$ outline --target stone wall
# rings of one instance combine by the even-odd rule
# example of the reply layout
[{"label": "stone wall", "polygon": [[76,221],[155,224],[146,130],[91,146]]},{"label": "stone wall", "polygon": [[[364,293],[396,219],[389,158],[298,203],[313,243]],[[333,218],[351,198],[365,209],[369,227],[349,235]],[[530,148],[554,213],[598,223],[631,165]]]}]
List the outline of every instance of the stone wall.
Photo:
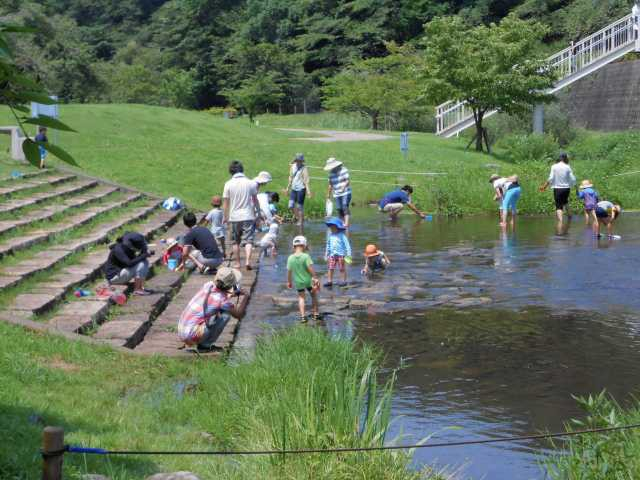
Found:
[{"label": "stone wall", "polygon": [[592,130],[609,131],[616,131],[634,129],[640,129],[640,60],[635,60],[611,64],[573,84],[567,91],[560,94],[560,101],[570,116],[574,125]]}]

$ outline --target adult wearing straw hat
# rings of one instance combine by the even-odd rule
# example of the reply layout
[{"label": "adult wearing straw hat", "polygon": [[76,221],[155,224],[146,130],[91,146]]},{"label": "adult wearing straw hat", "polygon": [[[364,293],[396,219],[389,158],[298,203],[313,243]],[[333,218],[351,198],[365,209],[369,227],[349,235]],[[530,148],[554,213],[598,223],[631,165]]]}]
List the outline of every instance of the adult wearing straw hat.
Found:
[{"label": "adult wearing straw hat", "polygon": [[326,162],[324,170],[329,172],[328,180],[329,184],[327,194],[328,199],[333,195],[337,210],[340,217],[344,224],[345,228],[349,228],[350,224],[350,205],[352,196],[352,192],[350,184],[350,177],[348,169],[344,167],[343,162],[331,156]]},{"label": "adult wearing straw hat", "polygon": [[304,163],[304,155],[298,152],[291,163],[287,189],[286,190],[289,197],[289,201],[288,208],[292,209],[298,225],[303,227],[304,219],[304,204],[306,196],[311,197],[312,195],[309,184],[310,178],[308,169]]}]

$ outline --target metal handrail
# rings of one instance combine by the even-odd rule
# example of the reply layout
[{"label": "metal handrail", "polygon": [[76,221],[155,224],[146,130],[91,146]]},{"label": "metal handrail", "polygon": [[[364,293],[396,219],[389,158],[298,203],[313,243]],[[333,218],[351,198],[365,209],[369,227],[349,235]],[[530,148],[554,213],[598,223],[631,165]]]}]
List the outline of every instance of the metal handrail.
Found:
[{"label": "metal handrail", "polygon": [[[635,22],[631,13],[574,44],[550,56],[546,60],[550,68],[558,72],[557,84],[573,76],[579,78],[578,74],[597,61],[626,47],[636,41]],[[436,134],[439,135],[445,131],[469,121],[473,114],[466,101],[459,101],[451,100],[436,106]],[[567,86],[564,83],[561,87]]]}]

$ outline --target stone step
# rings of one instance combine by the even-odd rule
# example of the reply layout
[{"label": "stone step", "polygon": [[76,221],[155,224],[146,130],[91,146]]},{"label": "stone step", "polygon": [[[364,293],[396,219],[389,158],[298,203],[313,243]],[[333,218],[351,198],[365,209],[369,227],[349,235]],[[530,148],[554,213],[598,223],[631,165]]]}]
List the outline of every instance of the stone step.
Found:
[{"label": "stone step", "polygon": [[44,175],[49,175],[52,173],[52,169],[47,168],[32,172],[23,173],[20,177],[16,178],[10,176],[6,177],[0,178],[0,183],[9,182],[19,182],[23,179],[38,177]]},{"label": "stone step", "polygon": [[95,180],[83,180],[72,185],[66,185],[44,192],[37,193],[27,198],[10,200],[0,203],[0,213],[11,213],[24,208],[39,204],[52,199],[81,192],[90,188],[97,186],[99,182]]},{"label": "stone step", "polygon": [[[102,268],[108,254],[107,249],[98,249],[85,257],[79,264],[66,268],[60,273],[52,277],[47,283],[50,287],[54,287],[67,293],[81,284],[85,284],[102,274]],[[54,328],[73,333],[83,333],[90,327],[101,323],[109,310],[105,309],[101,318],[96,318],[88,312],[84,314],[78,314],[71,318],[62,310],[56,314],[49,324]],[[165,233],[163,228],[159,228],[148,234],[158,236],[163,235],[176,236],[183,231],[184,227],[174,226]],[[155,281],[155,277],[147,284],[159,289],[173,287],[174,279],[169,281],[160,279]],[[163,252],[157,249],[155,255],[149,258],[150,263],[153,267],[160,265]],[[117,291],[127,294],[131,290],[126,286],[113,286]],[[144,299],[148,297],[134,297],[128,301],[133,302],[136,298]],[[130,314],[135,310],[134,306],[128,310]],[[166,272],[179,277],[181,276],[172,272]],[[126,308],[130,303],[125,304]]]},{"label": "stone step", "polygon": [[[97,244],[107,242],[110,236],[118,230],[128,224],[137,222],[148,216],[158,208],[160,203],[154,201],[152,204],[134,209],[123,219],[109,223],[106,227],[100,224],[97,229],[81,238],[70,241],[63,245],[57,246],[41,253],[43,255],[51,255],[51,260],[34,264],[31,259],[20,262],[13,266],[0,270],[0,291],[8,286],[3,285],[13,286],[21,281],[37,273],[51,269],[73,254]],[[171,224],[178,215],[173,211],[171,216],[164,211],[155,215],[157,228],[159,229]],[[66,273],[77,274],[87,274],[91,272],[91,267],[79,267],[72,265],[62,270]],[[7,276],[19,278],[17,282],[6,281]]]},{"label": "stone step", "polygon": [[41,187],[44,185],[50,185],[52,186],[67,182],[77,178],[75,175],[63,174],[56,175],[45,178],[33,178],[29,180],[21,180],[17,179],[15,180],[16,184],[14,185],[0,186],[0,197],[11,195],[22,192]]},{"label": "stone step", "polygon": [[78,195],[70,198],[57,205],[50,206],[29,214],[25,215],[19,219],[4,221],[0,221],[0,235],[8,233],[20,227],[36,222],[49,220],[56,215],[70,210],[70,209],[82,207],[86,205],[103,199],[120,190],[116,187],[104,186],[91,190],[91,194]]},{"label": "stone step", "polygon": [[[45,242],[55,235],[81,226],[108,212],[125,206],[132,202],[140,199],[143,195],[136,193],[128,194],[123,200],[108,203],[99,206],[93,207],[72,216],[66,218],[64,223],[37,231],[29,232],[22,236],[16,237],[0,243],[0,258],[31,247],[34,245]],[[60,248],[67,250],[68,243]],[[52,247],[53,250],[59,247]]]}]

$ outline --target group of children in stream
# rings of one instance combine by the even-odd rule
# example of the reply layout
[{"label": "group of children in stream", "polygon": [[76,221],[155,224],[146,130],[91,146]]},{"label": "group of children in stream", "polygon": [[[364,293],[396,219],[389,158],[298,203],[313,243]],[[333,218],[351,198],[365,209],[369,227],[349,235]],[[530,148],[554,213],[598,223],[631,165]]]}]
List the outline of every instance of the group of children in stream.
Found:
[{"label": "group of children in stream", "polygon": [[[348,236],[349,206],[351,202],[349,172],[336,158],[329,158],[325,167],[329,177],[328,199],[333,194],[338,217],[331,216],[331,211],[328,211],[326,220],[327,234],[324,258],[327,264],[327,280],[323,286],[330,289],[335,284],[344,287],[347,283],[347,265],[352,264],[352,247]],[[307,321],[305,301],[306,292],[310,294],[312,302],[312,318],[317,319],[319,315],[318,302],[318,293],[321,287],[321,282],[313,266],[313,260],[309,254],[307,238],[299,234],[292,240],[293,251],[287,262],[287,287],[297,290],[300,320]],[[279,196],[276,192],[260,192],[256,198],[260,205],[260,218],[255,227],[265,233],[257,243],[261,257],[276,256],[279,227],[283,220],[276,210]],[[292,162],[289,182],[287,191],[290,195],[289,207],[293,212],[296,223],[299,227],[303,226],[304,198],[309,195],[308,178],[303,154],[297,154]],[[215,195],[212,199],[212,208],[202,220],[202,224],[207,224],[221,251],[225,255],[225,244],[226,230],[223,219],[222,198]],[[388,257],[373,244],[368,244],[364,251],[364,262],[361,273],[367,277],[382,271],[391,263]],[[419,215],[425,215],[410,204],[409,187],[405,187],[384,200],[380,210],[395,216],[408,203]],[[258,188],[272,179],[266,172],[262,172],[254,180]]]},{"label": "group of children in stream", "polygon": [[[245,178],[240,162],[232,162],[230,169],[233,178],[226,184],[223,198],[216,196],[212,198],[212,210],[202,219],[201,224],[208,224],[208,231],[202,226],[195,227],[195,216],[191,213],[185,214],[185,225],[190,229],[183,242],[181,268],[188,259],[204,274],[217,269],[216,279],[189,303],[179,322],[179,336],[186,343],[196,344],[200,347],[212,344],[226,322],[202,322],[209,312],[203,309],[201,295],[208,303],[214,293],[226,292],[223,298],[228,298],[233,284],[240,280],[240,247],[245,247],[246,269],[251,271],[250,254],[254,244],[254,233],[257,229],[265,234],[257,243],[261,256],[276,256],[279,227],[283,220],[277,213],[278,194],[274,192],[260,192],[260,188],[272,181],[269,172],[262,172],[253,180]],[[324,256],[327,267],[327,280],[323,286],[327,288],[347,286],[347,266],[352,263],[352,248],[348,233],[350,224],[351,184],[349,170],[337,159],[329,157],[324,168],[328,173],[327,212],[325,221],[327,232]],[[319,319],[319,294],[321,282],[309,252],[308,239],[302,235],[296,235],[292,242],[293,251],[287,261],[287,287],[297,291],[300,321],[307,322],[306,293],[310,294],[312,307],[311,318]],[[601,225],[606,225],[608,236],[613,239],[613,223],[621,214],[620,206],[608,201],[601,201],[591,182],[584,179],[576,193],[583,203],[586,221],[594,224],[594,233],[599,236]],[[296,224],[303,230],[305,197],[310,197],[309,176],[303,154],[297,154],[291,164],[288,186],[286,191]],[[564,210],[568,208],[570,192],[576,181],[566,155],[561,155],[557,163],[553,166],[548,180],[540,188],[541,192],[550,186],[554,192],[554,200],[559,222],[563,221]],[[490,181],[501,210],[501,226],[505,228],[510,213],[512,226],[521,190],[517,176],[503,177],[492,175]],[[394,220],[406,206],[421,218],[429,220],[430,216],[419,210],[411,201],[412,186],[406,185],[385,195],[378,204],[379,211]],[[384,271],[392,262],[374,243],[366,245],[363,254],[364,262],[361,272],[366,277]],[[227,230],[231,231],[234,248],[233,257],[237,269],[221,267],[222,259],[226,258],[225,243]],[[218,244],[219,253],[209,255],[200,247],[202,243]],[[230,211],[250,212],[250,220],[235,217]],[[215,306],[212,311],[225,311],[226,304]],[[243,315],[244,309],[236,308],[234,315]],[[210,238],[206,243],[202,237],[206,234]],[[334,203],[337,216],[332,216]]]},{"label": "group of children in stream", "polygon": [[[607,237],[612,240],[621,238],[613,234],[614,222],[620,217],[622,210],[620,205],[610,201],[601,199],[590,180],[584,179],[576,189],[577,198],[582,202],[586,224],[593,225],[593,233],[595,237],[601,237],[601,227],[605,226],[607,230]],[[569,156],[565,153],[561,153],[556,162],[552,165],[548,179],[538,188],[541,192],[550,187],[553,193],[557,220],[561,225],[564,221],[564,213],[570,220],[569,200],[572,188],[576,186],[577,180],[569,164]],[[514,175],[504,177],[494,174],[488,179],[494,191],[494,200],[498,202],[500,213],[500,226],[506,228],[509,224],[514,227],[518,201],[521,195],[521,189],[518,176]]]}]

